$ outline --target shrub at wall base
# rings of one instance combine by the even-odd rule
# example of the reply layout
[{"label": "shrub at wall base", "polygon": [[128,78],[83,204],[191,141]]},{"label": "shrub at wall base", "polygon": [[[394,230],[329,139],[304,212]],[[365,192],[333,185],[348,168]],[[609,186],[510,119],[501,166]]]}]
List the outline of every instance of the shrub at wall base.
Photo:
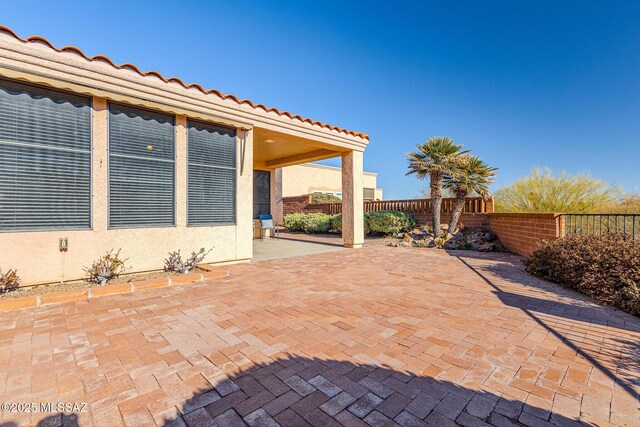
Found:
[{"label": "shrub at wall base", "polygon": [[568,236],[552,241],[543,243],[525,262],[527,271],[531,274],[585,294],[600,302],[617,307],[640,317],[640,244],[622,234],[608,234],[601,236],[577,234]]},{"label": "shrub at wall base", "polygon": [[105,285],[108,281],[116,278],[127,270],[125,263],[129,260],[120,258],[120,248],[114,255],[113,250],[111,250],[92,264],[92,266],[84,269],[86,275],[85,279],[87,282]]},{"label": "shrub at wall base", "polygon": [[[407,213],[398,211],[380,211],[378,212],[368,212],[364,214],[364,228],[365,234],[370,234],[395,235],[409,231],[417,224],[411,215]],[[307,233],[326,233],[330,231],[342,233],[342,215],[329,215],[322,213],[303,214],[299,213],[287,214],[284,218],[284,226],[291,231],[301,231]]]},{"label": "shrub at wall base", "polygon": [[14,290],[19,287],[20,280],[17,274],[16,270],[9,269],[5,274],[0,269],[0,294]]},{"label": "shrub at wall base", "polygon": [[321,213],[307,214],[295,213],[284,216],[284,226],[291,231],[300,231],[306,233],[326,233],[330,231],[331,227],[331,216]]},{"label": "shrub at wall base", "polygon": [[169,253],[169,257],[164,260],[165,265],[164,270],[166,272],[176,272],[182,274],[187,274],[196,268],[199,263],[203,261],[206,256],[214,249],[212,248],[207,251],[203,247],[197,252],[193,251],[191,255],[187,260],[183,260],[179,250]]},{"label": "shrub at wall base", "polygon": [[412,216],[408,213],[397,211],[381,211],[377,212],[371,212],[365,213],[365,221],[371,233],[374,233],[386,235],[395,235],[412,230],[415,227],[416,223]]}]

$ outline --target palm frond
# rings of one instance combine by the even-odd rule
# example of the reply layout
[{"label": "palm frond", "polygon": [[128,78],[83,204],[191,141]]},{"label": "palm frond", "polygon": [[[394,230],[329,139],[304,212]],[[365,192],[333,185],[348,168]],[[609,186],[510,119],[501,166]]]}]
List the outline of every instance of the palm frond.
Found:
[{"label": "palm frond", "polygon": [[463,155],[458,163],[443,179],[443,187],[460,197],[465,197],[471,193],[475,193],[487,200],[489,196],[489,187],[493,182],[497,168],[489,166],[477,156]]},{"label": "palm frond", "polygon": [[458,158],[470,151],[461,151],[462,145],[454,143],[452,138],[448,137],[430,137],[426,143],[416,145],[418,151],[407,153],[408,161],[409,162],[407,175],[415,175],[419,178],[423,179],[432,174],[441,174],[454,173],[453,171],[457,166]]}]

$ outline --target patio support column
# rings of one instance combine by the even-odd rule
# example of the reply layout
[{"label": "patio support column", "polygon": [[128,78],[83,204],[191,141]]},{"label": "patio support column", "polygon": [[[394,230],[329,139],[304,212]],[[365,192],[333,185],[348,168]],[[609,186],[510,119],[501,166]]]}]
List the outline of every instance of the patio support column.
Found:
[{"label": "patio support column", "polygon": [[245,130],[238,129],[238,137],[237,152],[238,166],[236,170],[236,215],[235,238],[235,260],[252,258],[253,254],[253,156],[254,149],[253,145],[254,129]]},{"label": "patio support column", "polygon": [[283,215],[284,217],[282,196],[283,194],[282,189],[283,184],[282,177],[282,168],[278,168],[271,171],[270,178],[270,185],[271,193],[270,195],[271,213],[276,224],[283,224]]},{"label": "patio support column", "polygon": [[363,152],[359,151],[350,151],[342,155],[342,234],[344,246],[350,248],[361,248],[364,242],[364,222],[363,211],[364,207],[363,196]]}]

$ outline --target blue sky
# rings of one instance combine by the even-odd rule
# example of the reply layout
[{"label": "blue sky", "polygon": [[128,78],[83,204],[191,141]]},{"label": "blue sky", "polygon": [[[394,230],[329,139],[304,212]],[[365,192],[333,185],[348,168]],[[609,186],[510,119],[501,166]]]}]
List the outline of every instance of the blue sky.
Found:
[{"label": "blue sky", "polygon": [[522,0],[437,2],[253,1],[56,2],[31,0],[13,3],[3,9],[0,21],[22,36],[42,34],[58,46],[76,45],[90,55],[105,54],[117,62],[132,62],[144,70],[154,70],[192,82],[343,127],[368,133],[372,140],[365,154],[365,169],[377,172],[387,199],[416,197],[427,183],[406,175],[405,153],[432,135],[448,135],[500,169],[495,188],[506,185],[538,166],[576,173],[583,171],[640,194],[640,1],[526,1]]}]

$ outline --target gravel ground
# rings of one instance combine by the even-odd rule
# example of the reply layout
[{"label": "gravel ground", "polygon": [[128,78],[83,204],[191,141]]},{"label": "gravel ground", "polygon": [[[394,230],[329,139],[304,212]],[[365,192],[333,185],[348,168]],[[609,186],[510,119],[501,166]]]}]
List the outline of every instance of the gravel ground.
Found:
[{"label": "gravel ground", "polygon": [[[18,298],[28,296],[39,295],[50,292],[57,292],[75,289],[79,289],[100,286],[94,283],[90,283],[83,280],[78,280],[57,284],[39,285],[20,288],[16,290],[0,294],[0,299]],[[177,275],[172,272],[156,271],[157,272],[137,273],[123,275],[109,282],[108,284],[115,284],[128,283],[134,281],[163,278]]]},{"label": "gravel ground", "polygon": [[388,246],[392,243],[396,243],[402,241],[402,239],[394,237],[377,236],[365,237],[365,246]]}]

